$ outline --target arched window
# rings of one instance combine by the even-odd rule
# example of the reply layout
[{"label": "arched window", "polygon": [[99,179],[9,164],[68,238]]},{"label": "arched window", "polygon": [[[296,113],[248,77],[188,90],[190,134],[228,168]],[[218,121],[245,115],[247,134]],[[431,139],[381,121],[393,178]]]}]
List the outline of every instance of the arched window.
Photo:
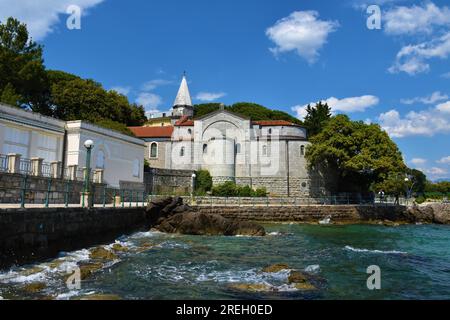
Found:
[{"label": "arched window", "polygon": [[192,130],[190,129],[188,129],[188,134],[191,135],[192,135]]},{"label": "arched window", "polygon": [[185,153],[185,147],[182,147],[180,151],[180,157],[184,157]]},{"label": "arched window", "polygon": [[303,144],[300,148],[300,155],[303,156],[305,155],[305,147]]},{"label": "arched window", "polygon": [[133,159],[133,176],[135,177],[139,177],[140,175],[140,161],[139,159],[135,159],[134,161]]},{"label": "arched window", "polygon": [[241,145],[242,144],[238,143],[236,145],[236,154],[240,154],[241,152]]},{"label": "arched window", "polygon": [[264,145],[262,149],[262,154],[263,156],[267,156],[267,146]]},{"label": "arched window", "polygon": [[272,133],[272,129],[269,129],[268,132],[269,135],[273,134]]},{"label": "arched window", "polygon": [[209,145],[205,144],[203,146],[203,154],[207,154],[208,150],[208,146]]},{"label": "arched window", "polygon": [[96,168],[99,169],[104,169],[104,165],[105,159],[104,152],[101,150],[99,150],[97,154],[96,161]]},{"label": "arched window", "polygon": [[150,158],[157,158],[158,156],[158,144],[155,142],[151,144],[150,151]]}]

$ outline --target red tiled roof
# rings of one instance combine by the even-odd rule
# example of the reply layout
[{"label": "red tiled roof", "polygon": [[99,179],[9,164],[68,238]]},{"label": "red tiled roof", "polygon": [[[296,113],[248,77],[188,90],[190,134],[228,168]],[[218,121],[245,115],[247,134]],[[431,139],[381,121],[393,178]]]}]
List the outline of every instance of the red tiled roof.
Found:
[{"label": "red tiled roof", "polygon": [[288,121],[282,120],[270,120],[266,121],[255,121],[251,122],[255,125],[264,126],[297,126],[297,124],[292,123]]},{"label": "red tiled roof", "polygon": [[190,117],[186,116],[183,116],[180,120],[175,123],[175,126],[183,126],[185,127],[190,126],[194,126],[194,121],[188,118]]},{"label": "red tiled roof", "polygon": [[133,132],[136,137],[141,138],[171,138],[174,130],[174,126],[165,126],[163,127],[129,127],[129,129]]}]

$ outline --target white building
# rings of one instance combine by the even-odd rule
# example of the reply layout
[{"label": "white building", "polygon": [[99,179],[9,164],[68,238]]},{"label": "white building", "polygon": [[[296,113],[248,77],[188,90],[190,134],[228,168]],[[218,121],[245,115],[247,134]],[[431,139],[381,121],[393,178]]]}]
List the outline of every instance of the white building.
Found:
[{"label": "white building", "polygon": [[144,140],[147,146],[145,157],[153,168],[180,170],[197,170],[204,169],[209,171],[215,184],[227,181],[233,181],[242,185],[248,185],[254,188],[264,187],[274,195],[292,195],[310,197],[314,192],[314,197],[321,193],[320,182],[308,169],[305,156],[306,148],[309,144],[306,129],[299,125],[283,120],[253,121],[240,115],[231,113],[223,108],[200,118],[193,118],[194,111],[186,79],[183,77],[173,108],[171,126],[151,127],[134,127],[130,128],[136,136]]},{"label": "white building", "polygon": [[[90,139],[94,141],[90,165],[92,169],[101,172],[103,177],[102,181],[112,187],[118,187],[125,185],[129,188],[143,186],[143,173],[145,144],[142,140],[111,130],[107,129],[82,121],[75,121],[67,122],[20,109],[0,104],[0,154],[4,157],[11,154],[19,154],[24,164],[33,159],[38,159],[45,164],[58,163],[60,168],[66,168],[66,170],[60,170],[60,177],[66,174],[68,166],[77,166],[79,173],[86,164],[86,150],[83,145],[85,141]],[[21,170],[26,171],[31,168],[24,166]],[[83,175],[77,175],[81,179]]]}]

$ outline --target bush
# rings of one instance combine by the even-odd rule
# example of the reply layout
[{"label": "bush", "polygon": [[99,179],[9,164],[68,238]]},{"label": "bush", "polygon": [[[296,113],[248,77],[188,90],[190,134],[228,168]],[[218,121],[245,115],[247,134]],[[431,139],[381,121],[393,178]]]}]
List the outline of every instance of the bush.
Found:
[{"label": "bush", "polygon": [[195,188],[195,193],[198,195],[203,195],[212,190],[212,178],[210,174],[207,170],[201,170],[196,173]]},{"label": "bush", "polygon": [[424,196],[420,196],[416,198],[415,201],[417,204],[421,204],[425,202],[426,200],[426,198]]},{"label": "bush", "polygon": [[267,193],[266,188],[260,188],[255,191],[249,186],[239,186],[232,182],[226,182],[226,183],[216,186],[212,190],[212,195],[218,197],[266,197]]}]

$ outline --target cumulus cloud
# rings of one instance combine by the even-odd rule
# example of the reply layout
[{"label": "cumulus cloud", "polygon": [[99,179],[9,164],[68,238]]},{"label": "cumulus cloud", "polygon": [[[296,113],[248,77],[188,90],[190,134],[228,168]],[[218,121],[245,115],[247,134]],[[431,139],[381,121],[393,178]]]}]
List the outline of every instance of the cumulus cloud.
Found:
[{"label": "cumulus cloud", "polygon": [[419,158],[415,158],[410,161],[410,162],[415,165],[417,166],[418,165],[423,165],[427,163],[427,160],[425,159]]},{"label": "cumulus cloud", "polygon": [[414,5],[410,7],[400,6],[395,7],[385,12],[383,18],[385,20],[384,29],[385,32],[390,35],[410,35],[422,33],[423,34],[431,34],[436,27],[450,26],[450,9],[447,7],[440,8],[433,3],[429,2],[422,5]]},{"label": "cumulus cloud", "polygon": [[437,161],[438,163],[445,164],[450,164],[450,156],[446,156],[448,157],[444,157]]},{"label": "cumulus cloud", "polygon": [[158,107],[161,106],[162,102],[163,102],[161,97],[160,96],[153,93],[145,92],[141,92],[138,96],[136,100],[137,103],[145,107],[145,109],[149,112],[158,112]]},{"label": "cumulus cloud", "polygon": [[167,85],[174,83],[173,82],[169,80],[159,79],[156,79],[148,81],[142,85],[142,90],[145,91],[151,91],[159,87]]},{"label": "cumulus cloud", "polygon": [[226,96],[226,93],[220,92],[221,93],[205,92],[201,92],[197,94],[195,98],[198,100],[206,102],[211,102]]},{"label": "cumulus cloud", "polygon": [[[342,99],[331,97],[325,100],[322,100],[323,103],[327,103],[331,108],[333,113],[340,112],[348,113],[357,112],[362,112],[369,108],[374,106],[379,103],[379,98],[375,96],[371,95],[363,95],[365,96],[354,97],[350,97]],[[306,115],[306,109],[307,105],[297,105],[291,109],[296,112],[299,119],[303,119]],[[315,102],[311,102],[310,105],[315,105]]]},{"label": "cumulus cloud", "polygon": [[441,101],[446,100],[450,97],[446,94],[443,94],[439,91],[435,91],[437,92],[434,92],[430,95],[423,97],[417,97],[409,99],[402,99],[400,103],[410,105],[417,103],[430,104],[434,104]]},{"label": "cumulus cloud", "polygon": [[421,170],[422,171],[426,173],[427,175],[431,177],[431,180],[434,180],[448,177],[449,172],[447,171],[449,170],[437,167],[432,167],[432,168]]},{"label": "cumulus cloud", "polygon": [[82,10],[84,16],[87,10],[95,6],[104,1],[104,0],[29,0],[2,0],[0,3],[0,21],[4,21],[9,17],[14,17],[27,24],[30,34],[34,40],[42,40],[49,34],[54,31],[55,25],[59,23],[62,15],[68,16],[66,13],[67,8],[72,5],[78,5]]},{"label": "cumulus cloud", "polygon": [[403,47],[397,54],[395,63],[389,69],[389,73],[395,73],[404,72],[411,75],[427,72],[430,70],[430,66],[427,61],[434,58],[446,59],[450,54],[450,32],[448,32],[440,37],[415,45],[408,45]]},{"label": "cumulus cloud", "polygon": [[328,21],[319,19],[319,13],[316,11],[297,11],[278,21],[272,26],[266,30],[266,34],[269,39],[274,42],[276,46],[270,49],[275,55],[277,55],[291,51],[295,51],[300,56],[305,59],[310,63],[314,63],[319,58],[319,50],[326,44],[329,34],[336,31],[339,26],[338,21]]},{"label": "cumulus cloud", "polygon": [[430,137],[439,134],[450,133],[450,100],[449,102],[441,104],[435,107],[417,112],[415,111],[408,112],[403,118],[398,111],[394,109],[380,115],[378,119],[382,128],[388,132],[391,137],[400,138],[411,136],[426,136]]},{"label": "cumulus cloud", "polygon": [[449,72],[442,74],[441,77],[446,79],[450,79],[450,72]]},{"label": "cumulus cloud", "polygon": [[126,96],[127,95],[130,93],[131,89],[131,87],[130,87],[117,86],[113,87],[109,90],[115,91],[121,94]]}]

